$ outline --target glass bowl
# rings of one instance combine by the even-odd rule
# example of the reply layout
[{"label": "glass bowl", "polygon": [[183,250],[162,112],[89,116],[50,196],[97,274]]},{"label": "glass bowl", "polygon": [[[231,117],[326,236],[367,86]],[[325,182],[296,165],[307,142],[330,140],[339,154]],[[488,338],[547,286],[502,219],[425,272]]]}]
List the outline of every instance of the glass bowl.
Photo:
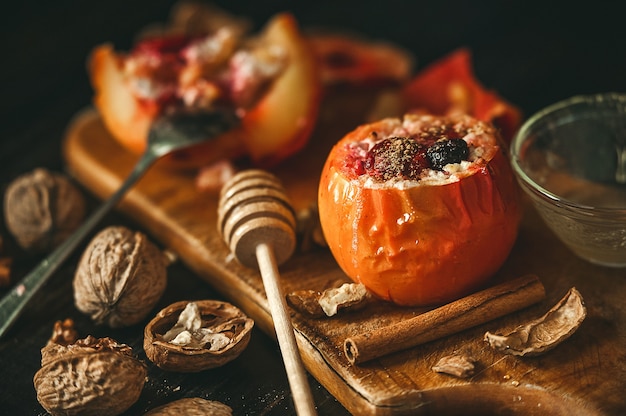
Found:
[{"label": "glass bowl", "polygon": [[522,188],[529,196],[541,217],[561,241],[580,257],[596,264],[615,267],[626,267],[626,94],[608,93],[574,97],[552,105],[535,114],[525,122],[511,142],[512,166]]}]

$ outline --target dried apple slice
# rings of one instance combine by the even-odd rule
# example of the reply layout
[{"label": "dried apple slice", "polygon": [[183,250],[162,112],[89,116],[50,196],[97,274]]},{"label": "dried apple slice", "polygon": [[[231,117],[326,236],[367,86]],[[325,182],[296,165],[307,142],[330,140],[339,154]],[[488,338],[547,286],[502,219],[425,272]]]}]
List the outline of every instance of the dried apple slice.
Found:
[{"label": "dried apple slice", "polygon": [[549,351],[567,339],[579,328],[586,316],[586,308],[582,297],[576,288],[571,288],[565,296],[543,316],[518,327],[507,335],[501,335],[485,332],[484,340],[494,349],[507,354],[519,356],[535,356]]}]

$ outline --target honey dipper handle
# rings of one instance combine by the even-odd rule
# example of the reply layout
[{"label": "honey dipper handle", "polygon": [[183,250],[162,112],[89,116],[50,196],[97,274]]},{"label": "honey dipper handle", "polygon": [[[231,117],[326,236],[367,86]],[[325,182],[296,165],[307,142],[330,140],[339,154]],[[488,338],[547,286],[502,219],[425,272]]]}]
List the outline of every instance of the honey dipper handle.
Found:
[{"label": "honey dipper handle", "polygon": [[256,248],[256,254],[259,267],[269,304],[279,345],[287,374],[297,414],[302,416],[309,415],[316,415],[314,403],[311,392],[309,388],[305,370],[300,357],[293,329],[278,277],[278,272],[272,247],[264,243],[260,243]]}]

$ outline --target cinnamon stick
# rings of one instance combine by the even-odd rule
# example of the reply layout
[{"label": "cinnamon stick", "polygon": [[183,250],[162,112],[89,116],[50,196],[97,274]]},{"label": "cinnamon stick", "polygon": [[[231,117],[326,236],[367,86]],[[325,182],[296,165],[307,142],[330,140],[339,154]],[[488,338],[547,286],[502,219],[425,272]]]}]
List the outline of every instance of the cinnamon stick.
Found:
[{"label": "cinnamon stick", "polygon": [[412,318],[369,332],[347,338],[344,343],[344,353],[350,363],[355,364],[361,363],[428,342],[465,330],[522,309],[540,301],[545,297],[545,289],[536,275],[526,275],[475,293]]}]

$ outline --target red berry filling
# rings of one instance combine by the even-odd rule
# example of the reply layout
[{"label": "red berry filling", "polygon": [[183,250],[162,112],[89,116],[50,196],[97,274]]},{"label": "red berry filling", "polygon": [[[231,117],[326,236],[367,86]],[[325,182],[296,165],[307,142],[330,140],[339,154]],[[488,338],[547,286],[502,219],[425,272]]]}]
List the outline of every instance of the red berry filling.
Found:
[{"label": "red berry filling", "polygon": [[160,58],[166,55],[178,56],[182,60],[181,52],[193,39],[192,37],[185,35],[173,35],[165,37],[159,37],[149,38],[142,40],[136,44],[131,53],[132,54],[138,54],[151,55],[157,58]]},{"label": "red berry filling", "polygon": [[132,89],[139,98],[156,102],[163,106],[172,105],[182,105],[190,107],[209,107],[215,103],[245,109],[250,108],[261,98],[273,80],[277,78],[285,66],[288,60],[283,51],[264,44],[255,45],[249,48],[243,41],[227,30],[204,36],[169,35],[142,40],[133,49],[125,61],[125,72]]},{"label": "red berry filling", "polygon": [[468,160],[469,154],[469,146],[462,138],[467,132],[458,131],[447,125],[442,126],[435,126],[411,136],[393,136],[376,141],[366,152],[362,146],[353,146],[345,163],[345,168],[356,176],[367,175],[379,181],[385,181],[393,179],[408,180],[419,180],[425,170],[443,171],[446,165],[458,163]]}]

